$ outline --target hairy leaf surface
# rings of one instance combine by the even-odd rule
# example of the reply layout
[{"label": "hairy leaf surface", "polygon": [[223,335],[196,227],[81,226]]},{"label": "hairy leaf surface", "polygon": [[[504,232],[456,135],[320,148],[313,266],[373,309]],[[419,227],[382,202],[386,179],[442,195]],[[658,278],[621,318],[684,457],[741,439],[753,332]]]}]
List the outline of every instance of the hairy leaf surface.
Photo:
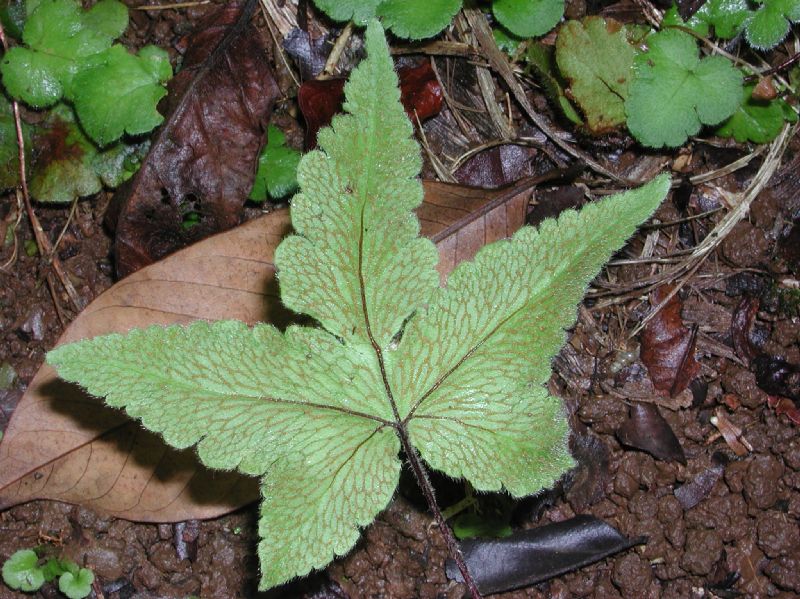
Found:
[{"label": "hairy leaf surface", "polygon": [[453,272],[445,289],[439,287],[434,244],[418,237],[420,224],[412,212],[421,199],[419,151],[399,100],[397,81],[380,25],[372,21],[366,32],[367,59],[354,71],[346,88],[346,112],[318,136],[321,150],[305,155],[298,170],[301,189],[291,208],[295,232],[275,252],[284,303],[317,319],[321,328],[291,326],[284,332],[263,323],[251,328],[235,320],[148,329],[60,346],[47,356],[64,379],[77,381],[113,406],[121,407],[180,449],[196,444],[199,458],[208,466],[260,476],[263,500],[259,527],[262,588],[274,586],[322,565],[353,547],[360,527],[367,525],[390,500],[400,473],[399,449],[408,437],[429,464],[453,476],[467,476],[478,489],[506,489],[516,496],[532,493],[553,482],[573,463],[566,448],[567,423],[558,399],[548,396],[543,386],[550,373],[549,361],[564,340],[564,329],[574,321],[574,306],[602,264],[653,211],[670,187],[665,175],[643,188],[613,197],[492,245]]},{"label": "hairy leaf surface", "polygon": [[742,73],[727,59],[718,55],[700,59],[696,41],[686,32],[675,30],[667,30],[647,37],[649,49],[635,58],[635,74],[625,106],[628,127],[633,135],[643,144],[650,147],[679,146],[691,135],[698,133],[702,125],[715,125],[732,115],[741,102]]}]

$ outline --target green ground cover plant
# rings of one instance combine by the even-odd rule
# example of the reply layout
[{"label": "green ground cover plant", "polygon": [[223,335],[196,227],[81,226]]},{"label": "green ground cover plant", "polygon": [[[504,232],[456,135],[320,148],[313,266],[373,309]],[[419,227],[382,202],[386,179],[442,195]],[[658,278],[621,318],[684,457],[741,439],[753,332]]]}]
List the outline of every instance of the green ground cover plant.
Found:
[{"label": "green ground cover plant", "polygon": [[300,193],[293,198],[291,214],[295,233],[281,242],[275,257],[284,305],[317,321],[318,327],[291,325],[283,332],[266,323],[250,327],[238,321],[197,322],[188,326],[155,327],[93,338],[53,349],[47,359],[64,379],[76,382],[137,419],[178,449],[195,445],[205,465],[261,477],[262,504],[259,526],[260,588],[269,588],[320,567],[350,550],[365,527],[385,508],[397,487],[402,449],[474,597],[479,596],[434,497],[426,467],[469,481],[477,491],[506,491],[516,497],[533,494],[557,481],[574,463],[567,448],[568,425],[560,399],[549,395],[544,385],[550,375],[550,361],[561,346],[589,280],[664,199],[671,182],[663,174],[644,187],[614,196],[520,231],[513,238],[490,245],[450,274],[446,288],[440,288],[435,245],[419,236],[419,223],[412,211],[422,200],[420,152],[400,100],[397,79],[381,26],[373,20],[366,31],[367,58],[353,71],[345,89],[345,112],[319,133],[319,150],[304,155],[298,170]]},{"label": "green ground cover plant", "polygon": [[[362,25],[369,20],[377,17],[381,19],[385,27],[397,36],[412,39],[422,39],[434,36],[447,27],[462,7],[463,0],[315,0],[315,5],[335,21],[353,21]],[[564,0],[492,0],[492,12],[496,19],[513,35],[524,38],[543,35],[552,29],[562,18],[564,11]]]},{"label": "green ground cover plant", "polygon": [[[32,196],[39,201],[61,203],[96,193],[103,187],[115,188],[134,173],[147,147],[147,142],[131,138],[148,133],[163,121],[155,106],[166,93],[165,84],[173,74],[166,51],[150,45],[133,54],[115,41],[128,25],[128,10],[119,0],[102,0],[86,11],[74,0],[29,0],[25,3],[9,3],[4,7],[5,21],[14,24],[21,37],[21,45],[10,48],[0,62],[3,87],[9,97],[41,112],[34,125],[25,125],[28,174]],[[19,184],[16,134],[10,104],[6,97],[0,97],[0,188],[7,189]]]},{"label": "green ground cover plant", "polygon": [[58,580],[58,590],[69,599],[82,599],[91,593],[94,576],[92,570],[81,568],[71,560],[47,556],[46,548],[41,548],[19,550],[9,557],[3,565],[2,570],[3,581],[12,589],[30,593],[38,591],[47,583]]}]

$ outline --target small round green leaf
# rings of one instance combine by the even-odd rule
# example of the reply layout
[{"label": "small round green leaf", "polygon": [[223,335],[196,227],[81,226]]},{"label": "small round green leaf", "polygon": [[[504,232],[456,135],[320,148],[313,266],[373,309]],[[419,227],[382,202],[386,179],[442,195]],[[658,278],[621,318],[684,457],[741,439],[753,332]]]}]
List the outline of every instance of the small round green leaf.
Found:
[{"label": "small round green leaf", "polygon": [[412,39],[422,39],[434,36],[447,27],[461,7],[463,0],[385,0],[377,8],[377,15],[382,19],[384,26],[400,37]]},{"label": "small round green leaf", "polygon": [[45,582],[44,574],[38,564],[38,557],[33,550],[28,549],[16,551],[3,565],[2,570],[2,576],[5,583],[13,589],[28,592],[32,592],[38,590]]},{"label": "small round green leaf", "polygon": [[352,20],[360,25],[366,24],[368,20],[376,16],[376,9],[381,0],[314,0],[315,5],[333,20],[342,22]]},{"label": "small round green leaf", "polygon": [[562,18],[564,11],[564,0],[495,0],[493,4],[493,14],[503,26],[517,36],[525,38],[543,35],[552,29]]},{"label": "small round green leaf", "polygon": [[741,103],[742,74],[728,59],[718,56],[700,59],[697,43],[690,34],[676,30],[666,30],[648,37],[649,50],[637,56],[634,63],[635,74],[625,106],[628,129],[643,145],[651,147],[680,146],[690,136],[698,133],[702,125],[715,125],[732,115]]},{"label": "small round green leaf", "polygon": [[85,568],[81,568],[75,573],[68,571],[60,576],[58,585],[60,591],[70,599],[82,599],[90,594],[91,590],[91,586],[94,580],[94,576],[93,572]]}]

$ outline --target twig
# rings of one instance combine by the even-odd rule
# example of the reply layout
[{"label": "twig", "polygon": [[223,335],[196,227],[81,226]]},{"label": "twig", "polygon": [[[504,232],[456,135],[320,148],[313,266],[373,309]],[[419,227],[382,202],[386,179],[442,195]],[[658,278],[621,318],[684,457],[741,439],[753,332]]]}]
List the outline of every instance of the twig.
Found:
[{"label": "twig", "polygon": [[272,16],[266,4],[266,0],[262,0],[260,3],[262,14],[267,25],[267,27],[284,65],[296,86],[298,87],[302,84],[287,59],[282,45],[278,40],[277,35],[273,28],[273,27],[278,28],[274,21]]},{"label": "twig", "polygon": [[410,442],[407,432],[403,428],[398,428],[401,444],[417,481],[420,487],[448,548],[449,553],[455,562],[473,599],[481,599],[482,597],[469,571],[457,542],[438,505],[432,484],[425,468],[415,449]]},{"label": "twig", "polygon": [[779,166],[790,139],[794,136],[800,126],[796,125],[792,127],[786,124],[778,136],[772,143],[764,162],[743,194],[739,202],[693,250],[689,258],[679,266],[663,274],[662,281],[681,279],[671,291],[642,321],[629,336],[634,337],[666,304],[686,283],[708,257],[747,214],[753,201],[765,187]]},{"label": "twig", "polygon": [[354,28],[355,27],[351,19],[336,40],[332,49],[327,59],[322,72],[323,76],[328,77],[332,76],[341,57],[351,37]]},{"label": "twig", "polygon": [[[51,254],[52,250],[51,245],[43,230],[31,203],[27,182],[24,138],[18,101],[13,100],[12,105],[18,148],[19,172],[23,202],[34,233],[41,257],[50,256],[49,262],[67,293],[75,309],[79,311],[83,308],[84,304],[65,272],[58,257]],[[46,279],[62,326],[65,322],[61,311],[51,273],[47,272]],[[0,21],[0,39],[4,52],[8,52],[8,45],[3,26]]]}]

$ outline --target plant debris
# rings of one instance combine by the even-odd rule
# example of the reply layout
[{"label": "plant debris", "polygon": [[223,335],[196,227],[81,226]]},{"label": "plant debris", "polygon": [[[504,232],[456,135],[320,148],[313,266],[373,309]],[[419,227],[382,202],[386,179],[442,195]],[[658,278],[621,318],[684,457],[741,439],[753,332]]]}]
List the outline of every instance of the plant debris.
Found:
[{"label": "plant debris", "polygon": [[[461,548],[470,571],[482,593],[488,594],[501,592],[535,584],[561,574],[581,567],[642,543],[642,539],[629,539],[607,523],[592,516],[582,515],[568,520],[527,530],[518,531],[505,538],[468,540],[461,543]],[[460,575],[454,563],[447,561],[447,574],[449,579],[460,581]]]}]

